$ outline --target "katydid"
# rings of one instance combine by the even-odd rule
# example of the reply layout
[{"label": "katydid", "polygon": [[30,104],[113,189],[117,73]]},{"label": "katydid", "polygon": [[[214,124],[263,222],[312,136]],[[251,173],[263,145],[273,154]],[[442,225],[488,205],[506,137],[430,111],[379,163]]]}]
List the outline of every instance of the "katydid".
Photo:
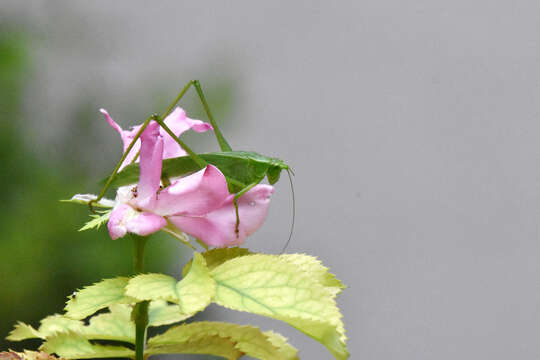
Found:
[{"label": "katydid", "polygon": [[[92,209],[92,204],[100,200],[111,185],[120,186],[128,185],[138,181],[139,173],[139,166],[134,163],[139,154],[135,156],[133,162],[118,173],[120,167],[138,139],[151,120],[156,121],[179,145],[188,155],[176,158],[164,159],[162,167],[162,178],[166,181],[172,177],[189,175],[203,168],[208,164],[214,165],[224,174],[230,192],[235,194],[233,201],[236,212],[236,224],[235,231],[238,237],[240,219],[238,211],[238,199],[266,177],[271,185],[278,181],[282,170],[287,171],[291,187],[293,206],[293,217],[289,237],[281,253],[286,249],[291,239],[294,226],[295,210],[294,192],[291,175],[292,171],[289,166],[279,159],[267,157],[254,152],[234,151],[226,141],[212,115],[198,80],[191,80],[182,90],[162,116],[155,114],[147,118],[129,145],[97,198],[89,203]],[[214,130],[221,152],[201,154],[196,154],[170,130],[163,120],[172,110],[191,86],[194,86]]]}]

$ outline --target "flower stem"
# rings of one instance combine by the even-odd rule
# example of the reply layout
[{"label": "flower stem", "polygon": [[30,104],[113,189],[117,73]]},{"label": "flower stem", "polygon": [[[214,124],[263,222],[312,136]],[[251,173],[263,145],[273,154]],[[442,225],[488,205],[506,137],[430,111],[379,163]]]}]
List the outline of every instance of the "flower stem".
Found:
[{"label": "flower stem", "polygon": [[135,275],[140,274],[144,271],[144,252],[146,243],[148,239],[147,237],[144,237],[133,234],[131,234],[134,241],[134,251],[133,255],[134,273]]},{"label": "flower stem", "polygon": [[136,327],[136,342],[135,346],[136,356],[136,360],[144,360],[144,354],[146,339],[146,333],[148,322],[148,309],[149,301],[144,301],[136,304],[133,310],[132,314]]},{"label": "flower stem", "polygon": [[[144,353],[146,341],[146,334],[148,323],[148,311],[149,301],[144,301],[136,304],[132,312],[132,320],[134,321],[136,329],[136,345],[135,343],[136,360],[144,360]],[[144,250],[148,238],[139,236],[133,234],[132,236],[134,241],[134,251],[133,255],[134,271],[135,275],[144,272]]]}]

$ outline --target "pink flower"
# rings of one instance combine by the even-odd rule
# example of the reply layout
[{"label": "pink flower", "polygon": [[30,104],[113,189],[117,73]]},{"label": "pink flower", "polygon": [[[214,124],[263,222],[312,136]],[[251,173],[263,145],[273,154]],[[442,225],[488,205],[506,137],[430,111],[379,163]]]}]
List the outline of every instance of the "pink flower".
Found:
[{"label": "pink flower", "polygon": [[170,185],[164,188],[160,184],[162,162],[165,152],[166,142],[158,124],[152,121],[141,136],[140,160],[140,177],[137,187],[123,187],[118,190],[116,204],[111,213],[108,224],[110,236],[114,239],[122,237],[128,232],[146,236],[166,227],[175,227],[199,239],[209,245],[219,247],[241,244],[246,238],[260,227],[266,218],[270,197],[274,190],[272,186],[260,184],[256,186],[241,197],[238,202],[240,221],[237,234],[236,231],[236,217],[233,202],[234,195],[229,193],[225,177],[218,168],[211,165],[191,175],[176,180]]},{"label": "pink flower", "polygon": [[[178,107],[166,117],[164,121],[167,126],[174,132],[176,136],[180,136],[184,132],[191,129],[197,132],[205,132],[213,129],[211,125],[200,120],[191,119],[187,117],[185,111]],[[104,114],[109,125],[115,129],[120,135],[123,142],[123,152],[126,151],[129,145],[136,135],[142,125],[138,125],[131,128],[131,130],[123,130],[111,117],[105,109],[100,109],[100,112]],[[159,129],[160,134],[163,138],[164,147],[163,148],[163,159],[188,155],[186,153],[164,129]],[[131,163],[140,149],[141,141],[137,140],[132,149],[122,164],[120,169]]]}]

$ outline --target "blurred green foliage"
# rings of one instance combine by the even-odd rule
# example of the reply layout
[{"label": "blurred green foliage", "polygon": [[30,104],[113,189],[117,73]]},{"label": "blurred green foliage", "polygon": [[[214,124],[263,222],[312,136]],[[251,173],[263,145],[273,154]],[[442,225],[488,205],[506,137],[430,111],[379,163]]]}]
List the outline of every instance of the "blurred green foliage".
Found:
[{"label": "blurred green foliage", "polygon": [[[101,279],[121,275],[130,275],[132,268],[132,245],[129,238],[111,241],[104,226],[97,231],[76,232],[89,218],[88,209],[83,206],[58,202],[76,193],[85,192],[88,182],[84,171],[79,171],[69,162],[49,164],[38,158],[25,146],[22,124],[30,122],[24,118],[23,96],[32,71],[32,64],[25,50],[28,41],[21,35],[4,29],[0,33],[0,87],[2,91],[0,98],[0,151],[3,168],[0,174],[0,182],[2,209],[0,224],[2,235],[0,242],[0,284],[2,291],[0,298],[0,349],[36,348],[37,342],[8,343],[4,339],[18,319],[37,326],[39,319],[51,314],[62,312],[66,298],[77,288],[91,284]],[[147,260],[147,271],[170,272],[171,262],[179,262],[178,253],[187,253],[186,248],[169,238],[165,241],[158,241],[157,236],[148,243]],[[86,112],[80,110],[80,115],[73,119],[73,126],[88,124]],[[78,154],[68,152],[73,158]]]}]

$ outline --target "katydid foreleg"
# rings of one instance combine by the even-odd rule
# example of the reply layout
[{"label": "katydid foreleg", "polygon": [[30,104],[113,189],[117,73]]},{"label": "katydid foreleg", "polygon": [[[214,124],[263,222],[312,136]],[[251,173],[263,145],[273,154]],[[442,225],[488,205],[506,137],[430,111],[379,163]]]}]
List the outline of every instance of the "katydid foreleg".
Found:
[{"label": "katydid foreleg", "polygon": [[93,207],[93,203],[97,202],[102,199],[113,180],[119,169],[124,161],[143,132],[149,124],[153,117],[154,116],[150,116],[144,122],[134,138],[131,142],[114,169],[113,172],[108,179],[105,185],[101,191],[96,199],[92,200],[88,203],[91,212],[94,212]]},{"label": "katydid foreleg", "polygon": [[[118,163],[101,191],[96,199],[89,202],[90,211],[94,213],[92,204],[102,199],[115,177],[124,161],[143,132],[149,124],[151,120],[155,120],[159,119],[158,123],[172,136],[175,140],[197,163],[203,167],[206,166],[206,162],[199,157],[192,151],[188,148],[186,144],[176,137],[172,131],[166,126],[162,120],[171,112],[174,107],[181,99],[191,86],[196,84],[200,87],[197,81],[190,81],[183,88],[160,118],[156,113],[147,118],[131,142]],[[133,162],[137,160],[140,150],[134,158]]]}]

